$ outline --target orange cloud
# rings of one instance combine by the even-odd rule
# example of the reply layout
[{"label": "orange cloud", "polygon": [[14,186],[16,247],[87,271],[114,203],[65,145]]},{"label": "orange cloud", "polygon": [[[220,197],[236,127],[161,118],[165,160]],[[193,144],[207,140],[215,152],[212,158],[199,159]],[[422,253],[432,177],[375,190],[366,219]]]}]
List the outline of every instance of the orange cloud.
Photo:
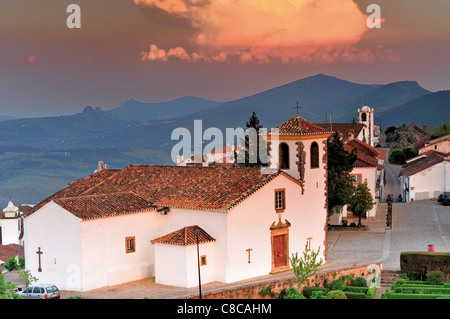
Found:
[{"label": "orange cloud", "polygon": [[336,54],[345,52],[345,48],[351,47],[358,43],[362,36],[367,30],[367,16],[361,12],[353,0],[191,0],[134,0],[135,5],[154,7],[173,15],[187,19],[198,33],[190,40],[196,51],[190,54],[180,47],[165,51],[152,44],[149,51],[142,52],[142,61],[166,61],[172,57],[188,62],[205,61],[270,63],[276,61],[284,63],[315,61],[322,63],[336,60]]}]

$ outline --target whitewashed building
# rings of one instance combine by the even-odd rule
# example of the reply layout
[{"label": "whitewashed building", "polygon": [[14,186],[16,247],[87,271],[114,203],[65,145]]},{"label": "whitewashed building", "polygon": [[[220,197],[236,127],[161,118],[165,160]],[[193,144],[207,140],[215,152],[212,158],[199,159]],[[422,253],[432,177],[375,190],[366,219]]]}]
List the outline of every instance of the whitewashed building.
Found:
[{"label": "whitewashed building", "polygon": [[[26,267],[42,282],[51,282],[63,290],[84,291],[154,276],[157,283],[187,287],[198,286],[197,260],[201,263],[202,283],[216,281],[228,283],[290,269],[289,258],[293,252],[303,252],[306,241],[311,249],[320,250],[320,257],[327,259],[326,229],[327,224],[326,171],[326,141],[330,133],[298,117],[294,118],[279,127],[277,133],[271,132],[267,135],[275,160],[271,162],[271,169],[264,170],[226,165],[217,165],[213,167],[177,166],[131,165],[121,170],[103,169],[87,177],[74,182],[69,186],[39,203],[25,220],[25,249]],[[200,259],[197,259],[197,228]]]},{"label": "whitewashed building", "polygon": [[405,200],[407,202],[437,198],[441,194],[444,192],[450,191],[450,154],[444,154],[433,150],[429,150],[407,161],[407,163],[403,165],[399,177],[401,182],[402,196]]}]

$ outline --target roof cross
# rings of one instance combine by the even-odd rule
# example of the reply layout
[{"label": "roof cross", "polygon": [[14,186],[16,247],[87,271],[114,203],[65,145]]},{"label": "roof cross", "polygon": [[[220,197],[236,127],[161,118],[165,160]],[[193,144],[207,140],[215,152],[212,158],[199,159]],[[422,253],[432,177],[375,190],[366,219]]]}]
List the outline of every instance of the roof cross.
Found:
[{"label": "roof cross", "polygon": [[299,106],[299,102],[297,102],[297,106],[292,108],[298,109],[297,110],[297,117],[299,114],[299,109],[300,109],[303,107]]}]

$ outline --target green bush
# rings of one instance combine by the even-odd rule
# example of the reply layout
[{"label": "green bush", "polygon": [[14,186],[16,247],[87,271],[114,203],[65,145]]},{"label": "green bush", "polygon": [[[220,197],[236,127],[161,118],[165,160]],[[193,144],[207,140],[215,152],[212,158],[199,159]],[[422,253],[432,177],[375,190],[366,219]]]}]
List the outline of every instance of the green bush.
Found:
[{"label": "green bush", "polygon": [[[361,293],[355,292],[344,291],[344,293],[346,297],[346,299],[366,299],[366,297],[365,293]],[[339,299],[337,298],[332,298],[335,299]],[[343,298],[338,298],[341,299]]]},{"label": "green bush", "polygon": [[318,291],[320,290],[312,292],[312,294],[310,298],[311,299],[328,299],[325,295],[325,291]]},{"label": "green bush", "polygon": [[343,290],[345,292],[361,293],[365,294],[370,289],[367,287],[363,287],[349,286],[345,286]]},{"label": "green bush", "polygon": [[335,279],[337,280],[333,280],[331,284],[331,290],[344,290],[345,286],[345,285],[342,279]]},{"label": "green bush", "polygon": [[314,293],[315,292],[320,291],[324,293],[326,293],[328,289],[327,289],[323,287],[304,287],[302,293],[306,298],[310,299]]},{"label": "green bush", "polygon": [[395,281],[395,285],[399,285],[398,286],[406,284],[407,280],[403,279],[404,278],[400,278]]},{"label": "green bush", "polygon": [[367,281],[366,279],[362,277],[359,277],[355,279],[354,285],[357,287],[367,287]]},{"label": "green bush", "polygon": [[347,299],[347,297],[345,293],[341,290],[330,290],[326,295],[327,299]]},{"label": "green bush", "polygon": [[434,285],[442,285],[444,282],[444,276],[442,272],[440,271],[434,271],[427,273],[426,277],[429,282]]},{"label": "green bush", "polygon": [[444,277],[448,278],[450,274],[450,253],[448,252],[441,253],[437,252],[402,252],[400,255],[400,265],[402,273],[406,273],[411,280],[422,280],[426,279],[426,273],[436,271],[441,271],[444,275]]},{"label": "green bush", "polygon": [[3,267],[9,271],[11,271],[19,269],[19,266],[16,260],[16,256],[14,255],[7,259],[6,263],[3,264]]},{"label": "green bush", "polygon": [[298,289],[294,288],[295,287],[290,287],[288,291],[288,294],[282,299],[306,299],[306,297],[299,292]]}]

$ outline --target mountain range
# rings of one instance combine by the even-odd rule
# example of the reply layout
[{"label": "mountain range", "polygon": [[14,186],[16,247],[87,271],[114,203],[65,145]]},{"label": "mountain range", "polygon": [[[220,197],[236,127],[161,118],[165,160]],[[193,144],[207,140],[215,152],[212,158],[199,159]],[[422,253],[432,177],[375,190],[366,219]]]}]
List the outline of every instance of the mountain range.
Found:
[{"label": "mountain range", "polygon": [[4,119],[0,126],[0,205],[10,197],[21,203],[34,203],[66,186],[68,182],[91,174],[100,159],[113,168],[121,168],[131,164],[173,164],[170,158],[170,150],[177,141],[171,141],[171,133],[176,128],[182,127],[192,130],[194,120],[203,119],[203,130],[209,127],[216,127],[220,129],[243,127],[254,110],[265,128],[275,127],[297,114],[296,105],[300,106],[299,115],[311,122],[350,122],[357,117],[357,109],[367,104],[375,109],[375,123],[381,125],[383,130],[389,126],[412,122],[422,125],[426,123],[430,127],[450,118],[450,91],[429,92],[414,81],[403,81],[386,84],[358,84],[323,74],[319,74],[273,88],[247,97],[225,102],[213,101],[197,97],[188,96],[166,102],[148,103],[130,99],[118,107],[105,111],[98,107],[85,106],[82,112],[71,115],[38,118]]}]

